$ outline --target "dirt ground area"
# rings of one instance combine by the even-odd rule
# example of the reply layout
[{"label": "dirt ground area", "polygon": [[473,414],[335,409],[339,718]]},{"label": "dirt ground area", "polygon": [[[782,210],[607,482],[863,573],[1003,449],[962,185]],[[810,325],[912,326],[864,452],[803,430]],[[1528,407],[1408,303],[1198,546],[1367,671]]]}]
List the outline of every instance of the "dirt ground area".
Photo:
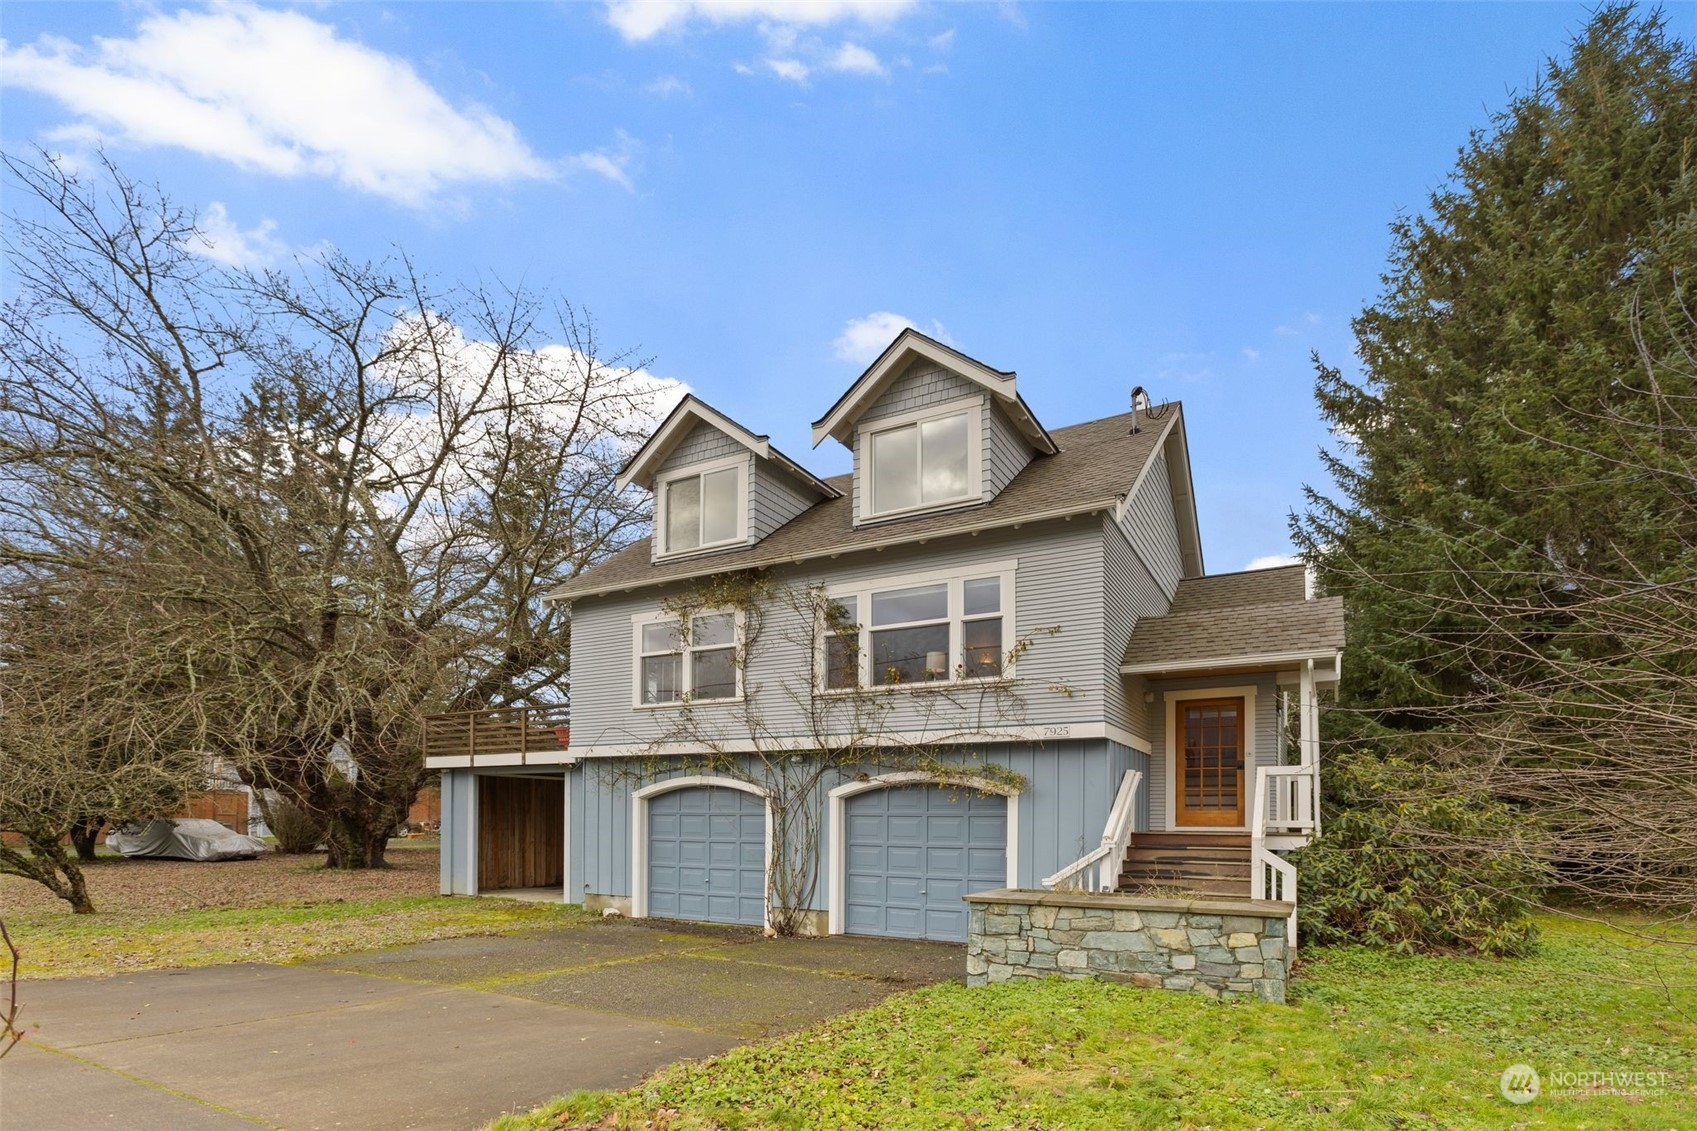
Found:
[{"label": "dirt ground area", "polygon": [[[155,913],[310,903],[338,900],[365,900],[436,894],[439,885],[438,844],[433,840],[392,844],[385,856],[391,867],[376,870],[336,871],[324,869],[322,856],[286,856],[269,853],[252,861],[195,862],[102,856],[97,862],[84,866],[91,897],[98,911]],[[0,876],[0,907],[16,912],[63,910],[67,906],[38,884],[12,876]]]}]

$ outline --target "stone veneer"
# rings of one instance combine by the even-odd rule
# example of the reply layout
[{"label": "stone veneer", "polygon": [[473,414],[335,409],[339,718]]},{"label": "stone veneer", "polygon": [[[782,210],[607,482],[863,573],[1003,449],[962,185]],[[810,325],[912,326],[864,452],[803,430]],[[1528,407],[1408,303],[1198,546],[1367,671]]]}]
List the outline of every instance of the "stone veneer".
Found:
[{"label": "stone veneer", "polygon": [[1254,997],[1281,1004],[1285,999],[1289,957],[1286,933],[1291,904],[1271,901],[1220,899],[1163,899],[1124,894],[1002,889],[964,896],[971,906],[967,962],[967,984],[975,986],[1014,979],[1052,976],[1112,980],[1149,988],[1195,991],[1220,999]]}]

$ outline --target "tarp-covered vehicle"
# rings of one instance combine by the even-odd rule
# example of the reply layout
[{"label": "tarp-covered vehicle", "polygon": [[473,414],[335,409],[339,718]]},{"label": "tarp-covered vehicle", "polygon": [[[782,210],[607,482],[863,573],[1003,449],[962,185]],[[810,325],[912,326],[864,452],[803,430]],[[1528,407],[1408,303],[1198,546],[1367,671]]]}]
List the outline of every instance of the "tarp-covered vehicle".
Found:
[{"label": "tarp-covered vehicle", "polygon": [[207,861],[255,858],[267,850],[266,842],[256,837],[238,833],[215,821],[203,819],[161,819],[131,825],[107,834],[106,844],[126,857],[144,857]]}]

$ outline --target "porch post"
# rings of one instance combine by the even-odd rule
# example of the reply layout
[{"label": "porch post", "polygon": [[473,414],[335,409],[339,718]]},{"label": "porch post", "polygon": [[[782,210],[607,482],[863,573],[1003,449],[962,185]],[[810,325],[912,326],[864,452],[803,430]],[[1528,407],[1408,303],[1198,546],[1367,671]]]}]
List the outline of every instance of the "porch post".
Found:
[{"label": "porch post", "polygon": [[1299,701],[1300,719],[1300,763],[1311,770],[1312,776],[1304,787],[1311,818],[1313,835],[1318,836],[1320,831],[1318,705],[1313,659],[1309,659],[1303,662],[1300,677]]},{"label": "porch post", "polygon": [[1303,766],[1317,766],[1319,750],[1318,739],[1318,715],[1314,663],[1311,658],[1303,662],[1300,674],[1299,705],[1300,761]]}]

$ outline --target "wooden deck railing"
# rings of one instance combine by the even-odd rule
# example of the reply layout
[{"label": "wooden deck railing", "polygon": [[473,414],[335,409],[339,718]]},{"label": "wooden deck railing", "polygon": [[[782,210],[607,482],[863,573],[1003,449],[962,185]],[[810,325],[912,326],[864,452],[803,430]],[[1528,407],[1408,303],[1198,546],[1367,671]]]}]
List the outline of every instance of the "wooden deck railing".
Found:
[{"label": "wooden deck railing", "polygon": [[475,766],[478,756],[519,754],[523,760],[532,754],[558,753],[569,745],[570,707],[562,706],[505,708],[429,714],[424,717],[424,757],[469,756]]}]

